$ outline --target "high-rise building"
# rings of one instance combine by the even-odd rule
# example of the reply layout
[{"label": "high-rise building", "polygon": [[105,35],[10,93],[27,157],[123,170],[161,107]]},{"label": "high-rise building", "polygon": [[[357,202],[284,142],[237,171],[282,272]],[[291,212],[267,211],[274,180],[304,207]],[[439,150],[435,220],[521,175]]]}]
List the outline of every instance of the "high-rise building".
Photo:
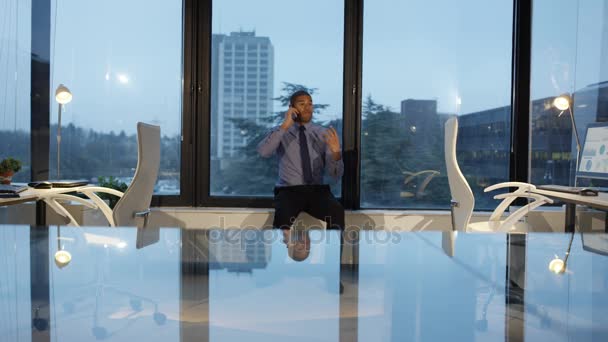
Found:
[{"label": "high-rise building", "polygon": [[228,35],[220,34],[214,34],[212,38],[212,52],[211,123],[212,157],[220,159],[228,157],[234,157],[239,148],[246,145],[246,133],[240,129],[234,124],[234,120],[243,119],[252,120],[259,124],[262,118],[272,113],[274,52],[273,46],[269,38],[255,35],[255,31],[247,32],[240,32],[232,32]]}]

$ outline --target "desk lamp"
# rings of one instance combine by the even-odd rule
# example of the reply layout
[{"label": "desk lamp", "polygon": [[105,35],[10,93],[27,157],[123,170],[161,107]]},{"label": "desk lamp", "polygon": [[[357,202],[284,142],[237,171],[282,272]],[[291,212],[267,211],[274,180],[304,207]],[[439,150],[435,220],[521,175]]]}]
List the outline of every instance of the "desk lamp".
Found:
[{"label": "desk lamp", "polygon": [[[575,175],[578,170],[578,165],[580,157],[581,149],[580,141],[579,136],[574,117],[572,110],[572,106],[573,98],[568,94],[564,94],[557,97],[553,100],[553,106],[557,108],[557,109],[561,111],[558,117],[559,117],[567,110],[569,113],[571,121],[572,129],[574,133],[576,140],[576,146],[577,150],[576,159],[576,164]],[[576,176],[574,186],[578,185]]]},{"label": "desk lamp", "polygon": [[61,134],[61,127],[62,107],[67,103],[71,102],[72,98],[72,94],[68,88],[65,85],[61,84],[57,88],[55,94],[55,98],[58,103],[58,116],[57,139],[57,173],[56,178],[60,180],[60,156]]}]

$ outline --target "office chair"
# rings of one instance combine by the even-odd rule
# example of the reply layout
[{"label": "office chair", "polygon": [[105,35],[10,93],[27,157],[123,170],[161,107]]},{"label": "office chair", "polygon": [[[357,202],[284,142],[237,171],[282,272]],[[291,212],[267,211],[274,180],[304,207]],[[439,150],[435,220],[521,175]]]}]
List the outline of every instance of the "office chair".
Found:
[{"label": "office chair", "polygon": [[[160,165],[160,127],[139,122],[137,126],[138,150],[138,162],[134,177],[130,185],[124,193],[113,189],[95,186],[74,187],[74,191],[86,195],[91,201],[75,196],[64,194],[50,194],[42,199],[60,215],[65,217],[71,225],[78,226],[77,222],[69,212],[57,201],[74,201],[93,209],[100,209],[112,227],[119,226],[133,226],[146,227],[150,210],[150,205]],[[95,193],[106,193],[120,197],[120,198],[113,210]]]},{"label": "office chair", "polygon": [[[494,199],[503,199],[491,215],[488,222],[469,223],[473,212],[475,201],[473,193],[457,162],[456,153],[458,122],[456,117],[451,117],[445,124],[445,159],[449,185],[452,198],[451,207],[452,229],[458,231],[485,232],[523,232],[528,231],[528,225],[523,222],[519,222],[528,212],[546,203],[554,203],[550,198],[530,192],[536,189],[534,185],[520,182],[506,182],[493,185],[483,189],[487,192],[502,188],[517,187],[517,191],[494,196]],[[518,196],[534,200],[533,201],[513,212],[505,220],[501,220],[505,211]]]}]

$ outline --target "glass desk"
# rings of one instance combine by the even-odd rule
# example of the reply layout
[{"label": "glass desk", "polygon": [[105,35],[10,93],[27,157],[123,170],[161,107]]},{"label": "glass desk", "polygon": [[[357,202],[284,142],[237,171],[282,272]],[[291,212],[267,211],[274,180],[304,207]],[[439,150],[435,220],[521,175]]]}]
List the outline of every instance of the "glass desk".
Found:
[{"label": "glass desk", "polygon": [[[608,341],[608,236],[603,234],[459,234],[435,232],[404,233],[383,231],[347,231],[342,237],[338,231],[224,230],[204,230],[113,228],[32,227],[0,225],[0,341],[404,341]],[[548,269],[554,257],[563,258],[570,250],[563,273],[555,274]]]}]

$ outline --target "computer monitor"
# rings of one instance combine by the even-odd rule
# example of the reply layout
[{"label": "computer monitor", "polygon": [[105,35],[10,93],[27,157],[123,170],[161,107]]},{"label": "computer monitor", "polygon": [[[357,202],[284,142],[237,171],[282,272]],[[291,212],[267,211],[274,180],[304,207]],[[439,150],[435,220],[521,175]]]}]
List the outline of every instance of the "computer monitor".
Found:
[{"label": "computer monitor", "polygon": [[577,177],[582,178],[608,179],[608,122],[598,123],[590,124],[587,128],[585,139],[583,145],[581,156],[577,173]]}]

